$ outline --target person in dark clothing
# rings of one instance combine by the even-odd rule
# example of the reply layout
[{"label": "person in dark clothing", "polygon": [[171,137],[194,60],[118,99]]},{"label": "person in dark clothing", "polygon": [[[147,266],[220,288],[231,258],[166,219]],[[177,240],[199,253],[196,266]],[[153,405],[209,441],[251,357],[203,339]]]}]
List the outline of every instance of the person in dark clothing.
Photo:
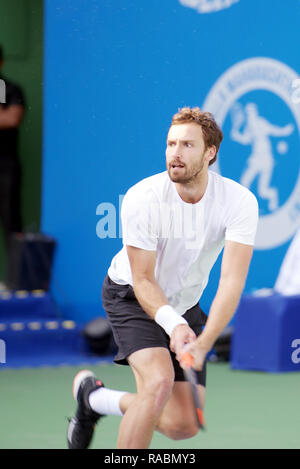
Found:
[{"label": "person in dark clothing", "polygon": [[22,231],[22,226],[20,200],[21,176],[21,170],[18,153],[18,141],[19,127],[23,119],[25,108],[25,103],[23,93],[20,87],[5,78],[1,73],[4,62],[3,48],[0,45],[0,79],[4,81],[6,90],[4,103],[0,103],[0,223],[2,223],[6,248],[8,247],[9,240],[12,233]]}]

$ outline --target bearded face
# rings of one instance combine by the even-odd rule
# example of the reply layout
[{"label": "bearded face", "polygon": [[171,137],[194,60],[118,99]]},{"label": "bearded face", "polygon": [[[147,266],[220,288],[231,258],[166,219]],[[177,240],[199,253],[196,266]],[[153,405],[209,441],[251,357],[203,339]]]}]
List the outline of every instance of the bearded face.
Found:
[{"label": "bearded face", "polygon": [[173,182],[185,184],[192,182],[203,169],[204,165],[206,151],[201,126],[195,123],[184,123],[186,124],[172,125],[169,131],[167,140],[166,159],[167,170],[170,178]]}]

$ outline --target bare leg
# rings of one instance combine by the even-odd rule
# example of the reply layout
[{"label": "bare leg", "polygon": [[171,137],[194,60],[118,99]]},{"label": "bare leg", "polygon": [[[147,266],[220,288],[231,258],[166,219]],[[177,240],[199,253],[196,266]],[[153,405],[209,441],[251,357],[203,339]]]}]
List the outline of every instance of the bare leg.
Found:
[{"label": "bare leg", "polygon": [[[147,419],[145,423],[147,429],[149,429],[149,416],[150,414],[152,424],[149,433],[148,446],[150,443],[154,429],[162,433],[169,438],[176,440],[189,438],[197,434],[199,429],[196,423],[195,414],[189,384],[185,382],[175,382],[172,389],[170,396],[165,405],[159,418],[153,417],[153,408],[146,410],[145,414]],[[132,418],[135,426],[140,419],[140,412],[135,410],[147,405],[139,403],[139,395],[128,393],[121,398],[120,405],[121,410],[125,415],[129,410],[130,414],[130,423]],[[205,387],[199,384],[199,396],[204,408],[205,392]],[[133,369],[137,383],[137,389],[142,388],[138,374]],[[124,415],[121,425],[124,425],[124,432],[128,432],[127,421]]]},{"label": "bare leg", "polygon": [[[174,440],[188,439],[196,435],[199,430],[196,420],[195,411],[190,389],[190,384],[186,382],[175,382],[172,393],[161,415],[156,428],[159,432]],[[198,391],[201,404],[204,409],[205,395],[205,387],[201,385],[198,385]]]},{"label": "bare leg", "polygon": [[136,352],[129,357],[129,362],[137,381],[137,393],[132,399],[132,395],[123,396],[121,400],[121,409],[124,409],[125,402],[128,406],[120,424],[117,448],[125,449],[136,448],[134,449],[148,448],[150,444],[156,424],[172,390],[174,379],[174,370],[168,350],[163,348],[155,348],[151,349],[146,349]]}]

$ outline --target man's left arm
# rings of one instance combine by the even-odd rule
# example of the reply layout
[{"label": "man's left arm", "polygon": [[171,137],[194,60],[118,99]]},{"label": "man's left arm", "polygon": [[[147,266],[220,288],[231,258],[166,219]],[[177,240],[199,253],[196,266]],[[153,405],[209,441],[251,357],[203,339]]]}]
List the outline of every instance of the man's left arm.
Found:
[{"label": "man's left arm", "polygon": [[185,350],[192,354],[194,358],[194,366],[197,370],[202,368],[206,355],[210,351],[220,334],[230,321],[234,315],[244,288],[253,251],[253,246],[247,245],[232,241],[226,241],[222,259],[221,274],[216,295],[211,306],[207,322],[203,331],[198,337],[196,341],[188,345]]}]

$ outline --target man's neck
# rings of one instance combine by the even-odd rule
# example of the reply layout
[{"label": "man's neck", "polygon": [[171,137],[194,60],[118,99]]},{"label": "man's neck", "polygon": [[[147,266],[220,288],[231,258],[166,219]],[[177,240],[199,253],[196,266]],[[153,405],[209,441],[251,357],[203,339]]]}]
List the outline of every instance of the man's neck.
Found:
[{"label": "man's neck", "polygon": [[175,183],[176,189],[179,195],[184,202],[194,204],[200,201],[204,195],[207,187],[208,181],[208,172],[206,168],[198,175],[196,180],[186,184]]}]

